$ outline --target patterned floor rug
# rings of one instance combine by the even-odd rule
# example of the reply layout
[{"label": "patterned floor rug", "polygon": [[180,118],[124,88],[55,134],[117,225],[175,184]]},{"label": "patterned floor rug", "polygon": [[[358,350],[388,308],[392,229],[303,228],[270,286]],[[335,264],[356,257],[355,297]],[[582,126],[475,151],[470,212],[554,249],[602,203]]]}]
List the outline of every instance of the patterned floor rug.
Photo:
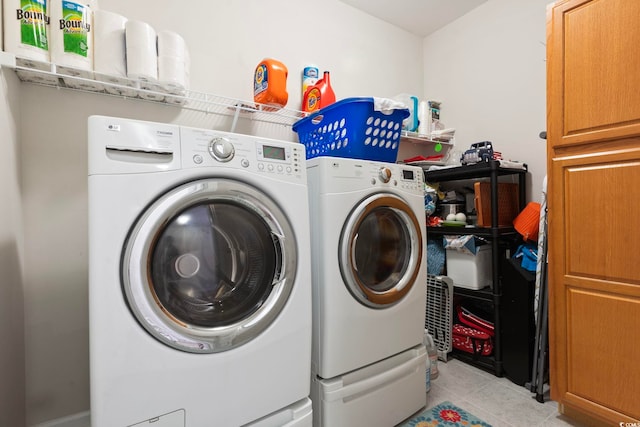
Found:
[{"label": "patterned floor rug", "polygon": [[430,409],[425,410],[400,426],[403,427],[491,427],[491,424],[483,421],[466,411],[458,407],[447,401],[445,401]]}]

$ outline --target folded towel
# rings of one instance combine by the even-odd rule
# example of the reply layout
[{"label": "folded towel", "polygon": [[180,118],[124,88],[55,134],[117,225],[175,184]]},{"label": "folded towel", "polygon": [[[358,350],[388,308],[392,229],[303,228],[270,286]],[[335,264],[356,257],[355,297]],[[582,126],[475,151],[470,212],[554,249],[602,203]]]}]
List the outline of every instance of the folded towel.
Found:
[{"label": "folded towel", "polygon": [[373,97],[374,103],[374,111],[388,112],[389,113],[397,109],[403,109],[408,110],[407,106],[402,102],[387,98]]}]

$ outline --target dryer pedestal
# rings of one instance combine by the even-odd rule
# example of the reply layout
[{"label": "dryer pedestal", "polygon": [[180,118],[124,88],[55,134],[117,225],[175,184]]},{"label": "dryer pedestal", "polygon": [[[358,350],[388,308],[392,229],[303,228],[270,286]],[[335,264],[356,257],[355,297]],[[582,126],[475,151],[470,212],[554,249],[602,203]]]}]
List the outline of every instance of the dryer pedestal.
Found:
[{"label": "dryer pedestal", "polygon": [[388,427],[398,424],[424,407],[426,403],[426,364],[427,354],[424,346],[420,345],[406,351],[365,367],[331,379],[323,379],[316,376],[312,377],[311,394],[313,405],[313,426],[348,427],[363,425],[370,427]]},{"label": "dryer pedestal", "polygon": [[242,427],[270,427],[274,426],[293,427],[312,427],[312,404],[310,398],[305,398],[291,405],[265,417],[245,425]]}]

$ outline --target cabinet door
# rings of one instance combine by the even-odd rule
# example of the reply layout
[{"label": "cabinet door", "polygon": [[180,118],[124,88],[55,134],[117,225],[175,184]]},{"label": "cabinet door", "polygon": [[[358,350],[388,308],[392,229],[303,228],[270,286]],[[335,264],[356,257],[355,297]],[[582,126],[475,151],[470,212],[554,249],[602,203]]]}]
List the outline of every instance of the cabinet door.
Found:
[{"label": "cabinet door", "polygon": [[622,150],[612,153],[559,156],[552,160],[553,187],[550,191],[550,246],[549,251],[551,384],[553,399],[568,407],[581,410],[590,417],[605,419],[615,423],[640,419],[640,364],[637,359],[640,352],[640,223],[637,219],[640,188],[640,148],[632,151]]},{"label": "cabinet door", "polygon": [[618,0],[572,0],[557,3],[548,16],[547,50],[548,54],[548,110],[549,127],[553,127],[554,135],[547,142],[553,147],[557,147],[640,134],[640,30],[637,25],[640,15],[640,1]]},{"label": "cabinet door", "polygon": [[640,421],[640,291],[640,223],[637,219],[640,196],[640,31],[636,23],[640,14],[640,2],[624,0],[570,0],[557,3],[549,9],[547,57],[548,75],[548,107],[549,329],[551,396],[560,403],[560,412],[592,423],[597,422],[609,425]]}]

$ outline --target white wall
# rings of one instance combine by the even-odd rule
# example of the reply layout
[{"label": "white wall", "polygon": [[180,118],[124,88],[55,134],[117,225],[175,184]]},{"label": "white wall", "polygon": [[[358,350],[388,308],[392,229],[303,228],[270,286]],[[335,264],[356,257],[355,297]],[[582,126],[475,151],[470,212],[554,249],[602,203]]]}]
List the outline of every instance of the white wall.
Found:
[{"label": "white wall", "polygon": [[[22,83],[20,89],[22,195],[24,216],[24,266],[27,426],[89,410],[89,383],[87,285],[87,207],[86,118],[92,114],[102,114],[228,130],[229,121],[216,117],[143,102],[46,88]],[[317,2],[294,0],[257,1],[253,0],[216,1],[196,0],[187,3],[170,0],[100,0],[100,7],[148,22],[158,30],[174,30],[184,36],[190,48],[192,59],[192,89],[245,100],[252,100],[252,80],[255,67],[264,57],[275,57],[289,67],[288,91],[290,95],[289,108],[300,109],[300,73],[304,65],[314,62],[322,70],[330,70],[334,89],[339,99],[351,96],[392,96],[400,92],[423,93],[422,39],[360,12],[336,0]],[[240,131],[281,134],[267,126],[245,125]],[[280,137],[294,139],[295,135],[288,130]],[[37,123],[29,119],[38,115]]]},{"label": "white wall", "polygon": [[546,6],[549,0],[490,0],[424,40],[425,98],[442,101],[441,118],[446,127],[456,128],[456,142],[453,150],[461,154],[472,143],[487,140],[492,141],[496,150],[501,152],[504,158],[526,162],[531,173],[528,191],[529,199],[536,201],[540,200],[543,179],[546,173],[546,142],[537,136],[546,128],[546,21]]},{"label": "white wall", "polygon": [[18,126],[19,102],[17,77],[9,71],[0,73],[0,234],[0,340],[1,344],[0,349],[0,426],[24,426],[25,412],[24,314],[23,307],[24,301],[22,271],[23,259],[22,214],[20,188],[20,172]]},{"label": "white wall", "polygon": [[283,62],[289,69],[288,89],[290,98],[288,107],[299,109],[301,97],[300,90],[302,67],[313,62],[322,70],[331,70],[332,85],[338,99],[350,96],[392,96],[401,92],[422,93],[423,72],[421,58],[421,39],[380,20],[372,17],[336,0],[321,2],[306,0],[272,0],[261,2],[256,0],[222,1],[194,0],[188,3],[166,0],[150,1],[100,0],[100,8],[150,23],[156,30],[174,30],[184,36],[192,52],[192,79],[196,90],[243,99],[252,99],[252,78],[256,66],[264,57],[273,57]]}]

